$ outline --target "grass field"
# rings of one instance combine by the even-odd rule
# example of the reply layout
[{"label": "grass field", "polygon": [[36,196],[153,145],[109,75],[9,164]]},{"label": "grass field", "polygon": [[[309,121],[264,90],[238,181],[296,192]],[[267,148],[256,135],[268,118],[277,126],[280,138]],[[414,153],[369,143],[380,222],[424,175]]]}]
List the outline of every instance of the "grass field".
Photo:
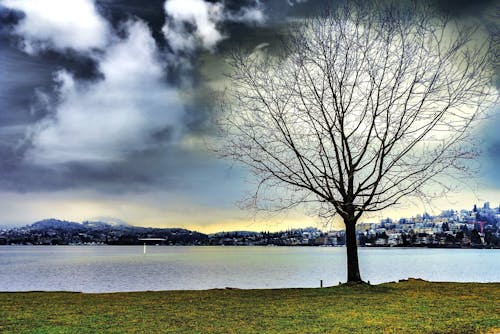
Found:
[{"label": "grass field", "polygon": [[0,293],[0,333],[468,333],[500,333],[500,283],[485,284],[471,283],[433,283],[417,280],[405,282],[384,284],[375,286],[362,285],[312,289],[237,290],[176,291],[97,294],[54,292]]}]

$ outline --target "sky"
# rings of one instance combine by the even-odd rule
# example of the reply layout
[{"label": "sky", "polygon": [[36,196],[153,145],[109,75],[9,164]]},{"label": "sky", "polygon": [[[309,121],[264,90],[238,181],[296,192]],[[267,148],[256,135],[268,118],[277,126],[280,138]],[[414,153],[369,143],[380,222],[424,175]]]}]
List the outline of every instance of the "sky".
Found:
[{"label": "sky", "polygon": [[[336,4],[324,1],[286,0],[207,1],[203,0],[71,0],[0,0],[0,225],[11,226],[25,225],[48,217],[75,221],[119,219],[138,226],[181,227],[207,232],[235,230],[275,230],[304,226],[317,226],[317,219],[299,209],[285,214],[256,216],[236,204],[252,191],[251,177],[246,169],[231,162],[218,159],[207,144],[213,136],[213,92],[227,84],[224,74],[226,53],[237,46],[252,48],[265,44],[277,48],[288,23],[298,18],[315,15]],[[365,219],[375,220],[386,216],[399,217],[451,208],[460,209],[488,200],[495,206],[500,203],[500,118],[497,108],[477,129],[477,142],[483,152],[478,159],[479,177],[457,193],[437,200],[430,205],[408,203]],[[447,12],[461,21],[471,21],[482,26],[484,30],[498,37],[498,4],[494,1],[434,0],[435,13]]]}]

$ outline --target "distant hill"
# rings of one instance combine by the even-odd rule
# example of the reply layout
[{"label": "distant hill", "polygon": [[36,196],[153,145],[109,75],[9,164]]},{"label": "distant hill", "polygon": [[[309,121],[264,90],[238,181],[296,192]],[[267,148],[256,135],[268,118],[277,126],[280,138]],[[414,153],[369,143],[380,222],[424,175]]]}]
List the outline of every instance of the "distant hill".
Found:
[{"label": "distant hill", "polygon": [[81,229],[83,226],[79,223],[51,218],[49,219],[45,219],[34,223],[29,226],[31,230],[35,230],[55,229],[70,230],[74,230]]},{"label": "distant hill", "polygon": [[120,222],[114,221],[110,222],[98,221],[85,221],[81,223],[51,218],[39,221],[27,226],[32,230],[43,230],[47,229],[66,230],[72,230],[101,229],[105,228],[108,229],[110,228],[129,227],[133,228],[134,227],[122,221]]},{"label": "distant hill", "polygon": [[94,244],[127,245],[142,244],[141,238],[160,238],[165,239],[161,244],[174,245],[187,245],[204,244],[208,240],[208,236],[198,232],[180,228],[156,228],[132,226],[122,221],[117,220],[109,221],[85,221],[81,223],[51,218],[38,221],[30,225],[24,227],[12,228],[0,233],[0,244],[26,244],[49,245],[60,244],[64,245],[73,244]]}]

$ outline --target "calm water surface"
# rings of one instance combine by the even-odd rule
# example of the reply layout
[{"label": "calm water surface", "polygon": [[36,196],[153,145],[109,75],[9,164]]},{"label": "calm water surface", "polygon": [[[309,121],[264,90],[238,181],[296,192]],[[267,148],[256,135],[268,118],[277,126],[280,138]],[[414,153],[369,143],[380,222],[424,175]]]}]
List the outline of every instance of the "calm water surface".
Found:
[{"label": "calm water surface", "polygon": [[[317,287],[321,278],[325,285],[335,285],[346,279],[346,261],[345,248],[321,247],[183,247],[148,246],[148,253],[144,256],[142,246],[0,246],[0,291],[59,290],[69,291],[102,292],[158,290],[206,289],[228,287],[253,288]],[[482,249],[427,249],[361,248],[359,252],[362,278],[374,284],[411,277],[417,277],[433,281],[485,282],[500,282],[500,250]]]}]

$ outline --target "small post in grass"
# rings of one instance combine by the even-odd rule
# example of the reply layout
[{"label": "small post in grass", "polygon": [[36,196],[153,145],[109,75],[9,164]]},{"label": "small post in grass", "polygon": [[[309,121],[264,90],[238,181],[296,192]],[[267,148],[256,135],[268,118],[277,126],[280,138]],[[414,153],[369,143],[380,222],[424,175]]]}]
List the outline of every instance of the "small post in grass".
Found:
[{"label": "small post in grass", "polygon": [[320,280],[320,288],[323,288],[323,280]]}]

